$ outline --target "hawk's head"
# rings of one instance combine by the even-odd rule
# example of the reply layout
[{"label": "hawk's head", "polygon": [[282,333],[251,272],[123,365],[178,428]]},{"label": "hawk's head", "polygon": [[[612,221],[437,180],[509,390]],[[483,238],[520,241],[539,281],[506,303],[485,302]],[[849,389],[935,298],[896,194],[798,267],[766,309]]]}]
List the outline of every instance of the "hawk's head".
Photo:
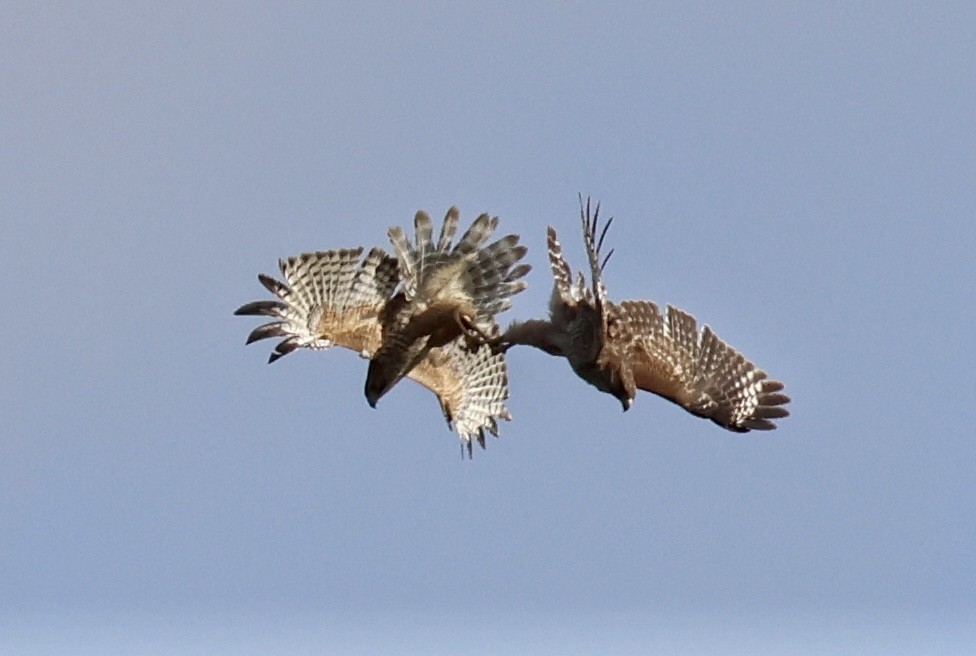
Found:
[{"label": "hawk's head", "polygon": [[612,349],[603,348],[595,363],[595,367],[598,373],[591,381],[601,391],[611,394],[621,402],[624,411],[628,410],[633,404],[637,391],[635,382],[630,368],[624,364],[619,354]]},{"label": "hawk's head", "polygon": [[636,394],[636,387],[632,379],[629,375],[629,370],[624,370],[620,368],[616,368],[608,374],[608,390],[606,390],[621,402],[623,411],[627,411],[633,404]]}]

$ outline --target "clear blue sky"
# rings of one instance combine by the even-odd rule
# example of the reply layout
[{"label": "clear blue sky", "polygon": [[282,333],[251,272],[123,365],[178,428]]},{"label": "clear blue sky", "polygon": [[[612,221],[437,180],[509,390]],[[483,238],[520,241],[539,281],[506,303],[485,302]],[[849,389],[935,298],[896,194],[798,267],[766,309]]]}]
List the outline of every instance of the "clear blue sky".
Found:
[{"label": "clear blue sky", "polygon": [[[0,10],[0,283],[4,305],[0,445],[0,651],[7,653],[528,653],[972,653],[976,646],[976,354],[976,11],[957,3],[690,4],[584,3],[485,6],[380,4],[115,3],[47,5],[6,2]],[[545,225],[556,226],[573,265],[583,264],[576,193],[592,194],[614,220],[607,280],[613,298],[648,298],[690,311],[788,386],[793,414],[773,433],[733,435],[646,394],[627,412],[574,377],[565,363],[528,349],[509,353],[513,421],[467,462],[428,392],[408,382],[370,409],[362,396],[365,364],[351,352],[301,353],[266,367],[269,345],[243,347],[254,322],[231,315],[240,304],[265,296],[255,274],[275,271],[277,258],[308,250],[386,244],[386,228],[458,204],[464,220],[488,210],[530,247],[530,286],[503,320],[542,315],[551,288],[545,260]]]}]

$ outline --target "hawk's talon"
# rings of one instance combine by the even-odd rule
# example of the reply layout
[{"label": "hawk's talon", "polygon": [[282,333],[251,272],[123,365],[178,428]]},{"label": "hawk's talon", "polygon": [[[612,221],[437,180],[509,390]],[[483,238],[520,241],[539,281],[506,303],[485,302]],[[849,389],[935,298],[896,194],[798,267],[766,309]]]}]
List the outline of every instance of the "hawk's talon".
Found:
[{"label": "hawk's talon", "polygon": [[475,345],[483,343],[491,345],[500,341],[500,336],[493,337],[489,335],[483,330],[468,316],[461,313],[459,309],[455,314],[455,318],[463,334],[471,344]]}]

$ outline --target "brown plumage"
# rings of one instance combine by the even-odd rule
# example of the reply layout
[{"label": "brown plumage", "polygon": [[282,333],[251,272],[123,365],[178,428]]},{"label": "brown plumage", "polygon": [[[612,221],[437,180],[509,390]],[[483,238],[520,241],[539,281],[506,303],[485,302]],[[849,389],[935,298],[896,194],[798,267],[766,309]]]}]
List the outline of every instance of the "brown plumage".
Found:
[{"label": "brown plumage", "polygon": [[530,269],[529,265],[518,264],[526,252],[517,235],[509,235],[484,246],[499,222],[485,214],[479,216],[456,244],[451,245],[458,226],[458,209],[453,207],[447,211],[437,245],[433,241],[432,221],[426,213],[418,212],[415,218],[415,243],[411,245],[400,227],[390,228],[389,237],[398,257],[402,299],[395,316],[384,322],[380,347],[370,361],[365,388],[366,399],[372,406],[434,349],[463,338],[470,349],[498,338],[500,332],[495,322],[495,315],[509,308],[512,297],[526,287],[521,279]]},{"label": "brown plumage", "polygon": [[616,303],[609,301],[601,275],[612,251],[601,260],[602,244],[612,218],[598,235],[599,206],[591,213],[589,198],[584,205],[580,197],[580,213],[592,284],[587,288],[582,272],[574,281],[554,229],[548,228],[548,253],[554,280],[549,320],[538,319],[513,323],[501,338],[505,345],[528,344],[553,355],[565,357],[576,374],[598,389],[616,397],[626,411],[632,404],[638,389],[649,391],[672,401],[697,416],[706,418],[731,431],[768,430],[776,428],[772,420],[789,415],[784,405],[789,402],[781,382],[768,379],[767,374],[718,337],[706,326],[699,332],[694,317],[669,305],[664,316],[653,302],[641,300]]},{"label": "brown plumage", "polygon": [[[410,323],[414,311],[404,292],[396,292],[400,279],[398,261],[379,248],[374,248],[361,260],[363,247],[302,254],[279,262],[284,283],[262,274],[258,279],[277,299],[247,303],[234,314],[267,316],[277,319],[253,330],[246,343],[272,337],[282,337],[269,358],[270,363],[299,348],[322,349],[338,346],[349,348],[366,358],[373,358],[383,349],[385,336]],[[504,402],[508,398],[507,369],[503,356],[486,344],[469,344],[462,338],[438,341],[422,351],[404,375],[427,387],[436,395],[449,426],[456,431],[470,452],[472,438],[484,446],[485,431],[497,435],[497,419],[511,419]]]}]

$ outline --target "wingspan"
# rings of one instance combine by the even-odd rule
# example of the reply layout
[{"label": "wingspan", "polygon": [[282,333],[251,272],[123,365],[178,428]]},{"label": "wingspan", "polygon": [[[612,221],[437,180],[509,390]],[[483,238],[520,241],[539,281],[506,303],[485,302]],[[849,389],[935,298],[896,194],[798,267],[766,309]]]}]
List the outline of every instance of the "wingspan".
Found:
[{"label": "wingspan", "polygon": [[[324,349],[339,345],[351,349],[368,358],[379,351],[385,335],[406,320],[408,303],[403,294],[393,294],[400,280],[397,260],[376,247],[361,260],[363,248],[306,253],[280,261],[284,282],[262,274],[258,279],[278,298],[247,303],[236,311],[237,315],[272,317],[275,321],[259,326],[248,337],[247,343],[273,337],[284,337],[271,353],[270,363],[299,348]],[[435,394],[452,430],[456,431],[470,452],[472,439],[484,446],[486,432],[497,435],[498,420],[511,418],[504,402],[508,398],[507,369],[503,354],[485,343],[472,348],[460,337],[444,345],[427,350],[405,375],[423,385]]]}]

